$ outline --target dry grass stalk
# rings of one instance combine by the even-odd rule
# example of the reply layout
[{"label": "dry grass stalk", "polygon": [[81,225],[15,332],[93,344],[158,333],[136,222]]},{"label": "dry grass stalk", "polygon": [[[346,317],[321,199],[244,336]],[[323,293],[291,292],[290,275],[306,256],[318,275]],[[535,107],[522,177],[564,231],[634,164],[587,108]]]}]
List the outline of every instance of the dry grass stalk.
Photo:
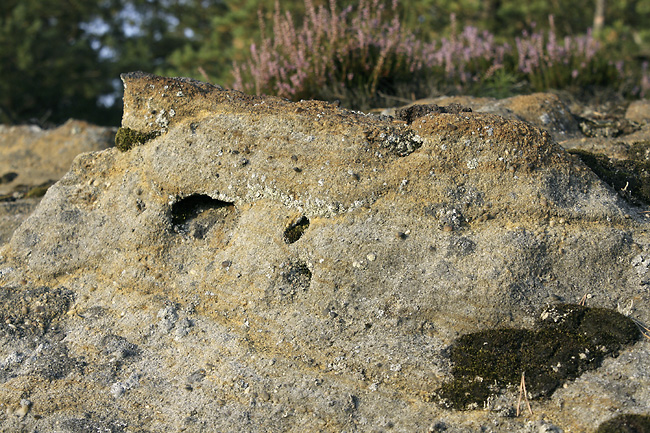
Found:
[{"label": "dry grass stalk", "polygon": [[637,319],[630,317],[629,317],[637,326],[642,334],[645,338],[650,339],[650,328],[645,325],[640,321]]},{"label": "dry grass stalk", "polygon": [[525,372],[522,372],[522,374],[520,386],[519,391],[520,391],[516,410],[516,416],[519,416],[520,412],[520,407],[522,398],[522,394],[531,417],[533,414],[527,395],[526,387],[525,382]]}]

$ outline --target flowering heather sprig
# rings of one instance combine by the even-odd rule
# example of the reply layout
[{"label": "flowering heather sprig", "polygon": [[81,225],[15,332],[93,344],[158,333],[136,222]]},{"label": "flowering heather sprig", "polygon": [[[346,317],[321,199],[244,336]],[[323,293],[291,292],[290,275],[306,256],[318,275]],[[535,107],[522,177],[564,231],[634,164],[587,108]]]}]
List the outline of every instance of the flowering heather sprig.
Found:
[{"label": "flowering heather sprig", "polygon": [[[314,6],[311,0],[305,0],[306,16],[302,28],[298,31],[289,13],[282,15],[277,2],[273,20],[273,38],[264,37],[260,47],[251,45],[251,59],[243,65],[235,65],[233,72],[235,79],[234,87],[243,91],[267,92],[290,98],[305,96],[331,81],[344,83],[363,80],[370,83],[370,89],[374,91],[380,78],[395,69],[404,68],[409,71],[411,65],[419,63],[412,58],[398,59],[398,51],[403,56],[413,56],[419,43],[402,29],[396,10],[397,2],[393,2],[390,12],[395,16],[389,23],[384,19],[385,7],[379,4],[379,0],[361,0],[355,14],[350,6],[338,13],[335,0],[330,0],[329,8]],[[265,31],[263,22],[260,27]]]},{"label": "flowering heather sprig", "polygon": [[[335,0],[330,0],[328,6],[315,7],[311,0],[305,0],[306,12],[302,26],[298,27],[289,13],[282,14],[277,1],[273,18],[273,36],[263,36],[261,43],[252,45],[249,61],[233,66],[234,87],[245,92],[274,94],[292,99],[309,98],[327,99],[328,95],[362,95],[364,100],[372,100],[376,94],[401,83],[413,87],[420,84],[430,92],[433,87],[443,91],[471,92],[499,84],[500,80],[506,83],[525,82],[533,90],[592,85],[610,85],[618,81],[624,74],[623,64],[609,63],[602,54],[601,46],[590,31],[581,36],[568,36],[558,41],[552,17],[549,17],[550,29],[546,34],[540,31],[525,33],[515,39],[515,47],[495,41],[494,35],[468,25],[458,34],[455,16],[451,17],[451,36],[426,44],[400,24],[396,0],[388,8],[378,0],[361,0],[356,8],[350,6],[338,12]],[[646,67],[637,82],[637,93],[650,93],[650,79]],[[260,15],[260,29],[266,34],[266,25]]]},{"label": "flowering heather sprig", "polygon": [[530,34],[524,31],[522,36],[515,39],[516,43],[518,62],[518,70],[523,73],[533,89],[538,90],[543,90],[551,88],[562,88],[570,85],[609,84],[608,81],[616,79],[616,75],[623,77],[622,66],[603,63],[604,59],[600,52],[601,44],[593,36],[590,28],[585,35],[573,36],[566,36],[561,43],[557,40],[553,17],[549,17],[550,28],[546,36],[541,31]]},{"label": "flowering heather sprig", "polygon": [[[504,56],[511,48],[506,44],[495,44],[493,35],[468,26],[461,34],[442,39],[439,43],[425,44],[401,25],[395,0],[388,9],[378,0],[361,0],[355,10],[351,6],[337,12],[336,0],[330,0],[328,8],[314,6],[311,0],[305,0],[306,13],[302,27],[298,30],[290,14],[282,15],[277,2],[273,20],[273,37],[263,37],[260,45],[251,45],[251,58],[244,64],[234,64],[234,88],[249,92],[270,93],[289,98],[317,97],[322,88],[334,84],[342,87],[360,90],[371,96],[381,87],[382,80],[395,81],[412,81],[416,74],[444,71],[441,80],[447,85],[456,85],[461,87],[465,84],[479,82],[484,73],[503,63]],[[263,34],[267,30],[263,21],[260,25]]]},{"label": "flowering heather sprig", "polygon": [[478,82],[482,80],[488,70],[494,71],[502,66],[506,55],[510,50],[510,46],[506,44],[496,44],[493,35],[486,31],[480,32],[476,27],[466,26],[460,35],[452,34],[450,38],[442,38],[439,48],[435,42],[424,47],[424,56],[423,68],[438,70],[444,70],[445,79],[449,82],[454,82],[464,84]]}]

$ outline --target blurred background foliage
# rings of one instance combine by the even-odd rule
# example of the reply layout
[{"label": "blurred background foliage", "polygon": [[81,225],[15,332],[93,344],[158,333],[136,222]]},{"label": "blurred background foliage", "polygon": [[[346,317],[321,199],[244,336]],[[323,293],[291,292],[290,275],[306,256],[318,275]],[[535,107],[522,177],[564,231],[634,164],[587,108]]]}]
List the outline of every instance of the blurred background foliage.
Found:
[{"label": "blurred background foliage", "polygon": [[[251,44],[273,36],[274,0],[100,0],[1,0],[0,5],[0,122],[7,124],[35,123],[46,126],[59,124],[72,117],[103,125],[119,125],[122,110],[120,72],[139,70],[170,76],[186,76],[230,87],[234,84],[233,62],[243,65],[251,58]],[[496,42],[513,45],[522,32],[543,31],[549,29],[549,16],[553,15],[554,31],[558,37],[584,35],[594,24],[597,0],[418,0],[385,6],[387,11],[398,15],[402,26],[423,42],[433,42],[457,33],[468,25],[490,32]],[[605,2],[603,27],[594,35],[604,48],[599,51],[609,63],[625,61],[630,70],[641,70],[650,58],[650,0],[612,0]],[[282,13],[289,12],[298,28],[311,1],[285,0],[281,4]],[[495,84],[503,80],[508,86],[521,78],[504,69],[493,75]],[[338,1],[335,6],[339,11],[358,2]],[[313,5],[331,7],[330,2],[313,0]],[[395,87],[373,91],[396,91]],[[472,94],[476,88],[462,88]],[[523,91],[538,90],[524,86]]]}]

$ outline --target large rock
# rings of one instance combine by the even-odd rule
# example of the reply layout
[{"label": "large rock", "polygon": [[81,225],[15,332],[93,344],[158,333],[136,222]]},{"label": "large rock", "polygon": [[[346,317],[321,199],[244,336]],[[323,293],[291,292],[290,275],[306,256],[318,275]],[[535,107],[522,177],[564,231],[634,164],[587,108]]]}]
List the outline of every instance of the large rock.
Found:
[{"label": "large rock", "polygon": [[534,415],[515,416],[516,388],[495,389],[494,397],[472,410],[451,410],[439,402],[438,389],[453,378],[449,349],[461,335],[499,327],[532,328],[549,305],[585,299],[588,306],[616,309],[642,322],[650,322],[650,241],[643,209],[631,206],[575,157],[568,154],[545,131],[521,121],[490,114],[461,112],[431,113],[408,122],[348,111],[319,101],[292,102],[272,97],[254,97],[193,81],[126,73],[123,137],[154,137],[123,152],[115,148],[80,155],[0,252],[0,294],[5,305],[0,322],[0,399],[3,428],[48,431],[391,431],[587,431],[619,412],[642,413],[650,406],[649,340],[622,347],[618,358],[606,358],[601,366],[566,382],[548,398],[531,401]]},{"label": "large rock", "polygon": [[70,120],[58,128],[46,130],[36,126],[10,126],[0,125],[0,246],[8,241],[13,232],[35,208],[47,188],[59,179],[68,171],[73,160],[80,153],[105,149],[113,145],[115,132],[115,128],[98,127],[79,120]]},{"label": "large rock", "polygon": [[10,126],[0,125],[0,196],[22,191],[52,181],[58,180],[69,170],[72,160],[80,153],[105,149],[112,146],[115,132],[114,128],[98,127],[83,121],[71,120],[56,129],[44,130],[36,126]]},{"label": "large rock", "polygon": [[632,121],[643,123],[647,123],[650,122],[650,100],[646,99],[632,102],[628,107],[626,113],[626,118]]},{"label": "large rock", "polygon": [[[578,122],[567,105],[557,95],[550,93],[536,93],[529,95],[520,95],[502,99],[482,97],[461,96],[429,98],[416,101],[412,105],[435,104],[440,105],[459,104],[469,107],[474,111],[484,113],[497,114],[505,118],[523,120],[549,132],[555,140],[561,141],[582,136]],[[396,108],[380,110],[384,115],[394,115]]]}]

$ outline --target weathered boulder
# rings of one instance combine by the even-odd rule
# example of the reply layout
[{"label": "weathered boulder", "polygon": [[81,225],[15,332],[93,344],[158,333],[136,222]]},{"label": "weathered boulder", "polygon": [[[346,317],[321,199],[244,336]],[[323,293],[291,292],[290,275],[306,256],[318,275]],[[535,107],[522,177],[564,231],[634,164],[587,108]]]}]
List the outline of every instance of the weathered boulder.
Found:
[{"label": "weathered boulder", "polygon": [[28,191],[32,187],[60,179],[69,169],[73,159],[80,153],[105,149],[112,146],[115,130],[112,128],[98,127],[83,121],[71,120],[56,129],[44,130],[36,126],[10,126],[0,125],[0,196]]},{"label": "weathered boulder", "polygon": [[[439,105],[460,104],[468,107],[477,112],[495,114],[511,119],[523,120],[549,132],[556,141],[561,141],[582,136],[578,122],[567,105],[556,95],[550,93],[537,93],[529,95],[522,95],[501,99],[482,97],[461,96],[430,98],[415,101],[412,105],[435,104]],[[382,110],[382,114],[394,115],[396,108]]]},{"label": "weathered boulder", "polygon": [[33,210],[48,187],[59,179],[68,171],[73,160],[80,153],[105,149],[112,146],[115,129],[95,126],[82,121],[70,120],[60,127],[49,130],[44,130],[36,126],[10,126],[0,125],[0,246],[8,241],[12,233]]},{"label": "weathered boulder", "polygon": [[38,207],[0,251],[0,294],[5,305],[0,322],[0,403],[7,409],[0,419],[4,429],[142,431],[524,431],[587,431],[619,412],[642,413],[650,406],[649,340],[633,338],[585,373],[562,381],[555,393],[531,402],[534,415],[514,416],[518,390],[507,382],[473,410],[450,410],[441,400],[440,388],[452,379],[450,349],[462,335],[504,327],[533,329],[541,317],[561,323],[564,316],[549,314],[548,305],[577,302],[584,297],[588,307],[605,307],[618,322],[617,309],[641,322],[650,322],[649,292],[650,241],[644,209],[630,205],[577,158],[564,151],[547,132],[528,123],[491,114],[450,110],[402,120],[348,111],[320,101],[291,102],[277,98],[250,96],[191,80],[125,73],[124,146],[78,156],[67,174],[49,190]]},{"label": "weathered boulder", "polygon": [[9,241],[14,231],[34,210],[40,201],[40,198],[25,198],[21,199],[8,199],[0,202],[0,246]]},{"label": "weathered boulder", "polygon": [[642,123],[646,123],[650,122],[650,100],[647,99],[631,102],[626,111],[625,117],[630,120],[636,122]]}]

